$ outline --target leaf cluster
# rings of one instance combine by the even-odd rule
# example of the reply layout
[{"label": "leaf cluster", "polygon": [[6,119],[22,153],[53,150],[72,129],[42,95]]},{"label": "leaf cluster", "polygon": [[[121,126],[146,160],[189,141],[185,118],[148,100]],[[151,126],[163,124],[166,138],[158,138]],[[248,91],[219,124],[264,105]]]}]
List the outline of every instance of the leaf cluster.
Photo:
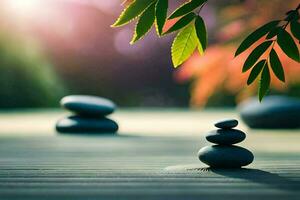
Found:
[{"label": "leaf cluster", "polygon": [[[189,58],[197,48],[201,56],[207,47],[207,32],[204,20],[195,12],[198,8],[198,13],[207,1],[208,0],[192,0],[183,4],[179,7],[168,17],[168,10],[169,4],[168,0],[134,0],[126,7],[112,26],[117,27],[125,25],[134,20],[137,20],[131,44],[133,44],[144,37],[151,29],[154,25],[158,36],[161,37],[171,33],[178,32],[173,42],[171,49],[173,64],[175,68],[179,66]],[[167,21],[178,17],[178,19],[175,24],[165,31],[164,28]]]},{"label": "leaf cluster", "polygon": [[[249,35],[240,45],[236,51],[235,56],[239,55],[251,47],[263,38],[265,39],[262,43],[255,47],[253,51],[250,53],[245,62],[242,69],[242,72],[246,72],[249,70],[251,70],[247,83],[248,85],[252,84],[260,75],[259,87],[258,94],[260,102],[268,91],[271,83],[271,78],[270,71],[273,71],[274,74],[280,81],[285,82],[285,78],[284,69],[277,53],[274,48],[275,45],[278,45],[284,53],[288,57],[299,63],[300,61],[300,55],[296,40],[300,43],[300,28],[298,8],[287,12],[285,19],[272,21],[262,26]],[[290,28],[290,32],[287,31],[288,27]]]}]

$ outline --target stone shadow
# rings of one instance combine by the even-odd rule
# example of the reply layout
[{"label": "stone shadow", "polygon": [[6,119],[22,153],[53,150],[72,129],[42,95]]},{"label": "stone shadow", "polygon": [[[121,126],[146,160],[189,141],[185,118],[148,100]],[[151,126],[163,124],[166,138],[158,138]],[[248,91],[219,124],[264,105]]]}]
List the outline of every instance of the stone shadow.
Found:
[{"label": "stone shadow", "polygon": [[265,171],[257,169],[241,168],[236,169],[224,168],[223,169],[217,168],[204,167],[198,164],[191,164],[189,165],[179,165],[166,167],[164,170],[169,173],[178,173],[182,174],[189,173],[213,173],[225,177],[244,180],[251,182],[265,185],[274,188],[291,192],[300,192],[300,181],[293,180],[290,178],[279,176],[278,174]]},{"label": "stone shadow", "polygon": [[[242,179],[252,182],[267,185],[271,187],[276,188],[282,190],[294,191],[295,192],[300,191],[300,181],[291,180],[291,179],[284,177],[280,176],[277,174],[257,169],[239,168],[241,169],[224,169],[206,168],[206,170],[207,170],[220,175],[231,178]],[[203,168],[202,171],[204,170]]]},{"label": "stone shadow", "polygon": [[81,137],[95,137],[112,138],[137,138],[142,136],[136,135],[123,133],[121,134],[116,133],[102,132],[62,132],[56,132],[56,135],[60,136],[64,136]]}]

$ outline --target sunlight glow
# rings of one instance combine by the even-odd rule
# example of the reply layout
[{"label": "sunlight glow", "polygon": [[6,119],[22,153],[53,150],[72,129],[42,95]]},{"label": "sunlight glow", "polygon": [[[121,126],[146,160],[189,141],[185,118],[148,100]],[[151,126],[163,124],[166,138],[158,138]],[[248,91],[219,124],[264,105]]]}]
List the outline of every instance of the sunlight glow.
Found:
[{"label": "sunlight glow", "polygon": [[43,1],[44,0],[9,0],[8,2],[7,0],[8,7],[10,11],[18,15],[24,16],[25,15],[31,15],[33,14],[40,9],[42,9],[41,5]]}]

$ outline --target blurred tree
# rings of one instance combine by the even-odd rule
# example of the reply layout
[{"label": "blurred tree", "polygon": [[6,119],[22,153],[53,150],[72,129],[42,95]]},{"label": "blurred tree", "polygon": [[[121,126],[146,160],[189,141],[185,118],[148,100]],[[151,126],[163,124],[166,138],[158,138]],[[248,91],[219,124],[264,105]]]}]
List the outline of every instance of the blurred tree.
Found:
[{"label": "blurred tree", "polygon": [[0,32],[4,30],[10,34],[16,34],[25,41],[35,41],[41,48],[44,54],[51,62],[55,71],[72,94],[97,95],[112,99],[119,106],[149,106],[153,107],[172,106],[189,106],[189,84],[179,84],[174,80],[172,68],[168,67],[172,65],[169,55],[168,47],[171,42],[171,38],[157,39],[154,31],[149,34],[149,38],[134,46],[129,45],[131,34],[129,28],[117,31],[109,28],[118,13],[118,1],[97,1],[41,0],[25,9],[21,5],[27,4],[18,0],[2,0],[0,4]]},{"label": "blurred tree", "polygon": [[0,108],[9,108],[32,107],[40,107],[57,106],[59,100],[65,92],[65,89],[52,70],[52,67],[33,45],[26,45],[22,40],[10,35],[5,35],[2,30],[0,37],[0,86]]}]

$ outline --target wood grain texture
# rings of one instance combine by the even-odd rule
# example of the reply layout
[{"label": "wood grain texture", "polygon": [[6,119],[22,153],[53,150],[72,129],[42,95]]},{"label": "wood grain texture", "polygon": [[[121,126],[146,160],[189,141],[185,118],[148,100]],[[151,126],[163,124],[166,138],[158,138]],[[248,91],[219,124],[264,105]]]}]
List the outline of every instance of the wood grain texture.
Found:
[{"label": "wood grain texture", "polygon": [[[121,111],[114,116],[122,126],[120,136],[101,136],[61,135],[54,132],[52,127],[54,121],[64,114],[59,112],[45,112],[5,113],[0,115],[0,199],[56,199],[160,199],[265,199],[299,199],[300,191],[300,134],[299,130],[266,131],[260,130],[256,131],[247,129],[242,123],[239,127],[248,132],[247,139],[241,145],[251,150],[255,156],[255,161],[247,169],[235,170],[205,170],[205,165],[200,163],[196,155],[199,149],[208,144],[204,139],[203,134],[213,128],[212,124],[217,119],[224,117],[237,116],[231,111],[206,111],[202,112],[172,111],[128,111]],[[164,170],[169,166],[181,167],[181,165],[190,166],[192,170]],[[27,133],[26,126],[30,129],[44,131],[40,133]],[[195,123],[195,130],[190,126],[185,133],[184,126],[191,125],[191,122]],[[156,123],[161,124],[172,124],[172,126],[162,126],[160,130]],[[14,123],[23,129],[11,127]],[[149,121],[153,118],[152,129]],[[139,123],[133,124],[135,118]]]}]

